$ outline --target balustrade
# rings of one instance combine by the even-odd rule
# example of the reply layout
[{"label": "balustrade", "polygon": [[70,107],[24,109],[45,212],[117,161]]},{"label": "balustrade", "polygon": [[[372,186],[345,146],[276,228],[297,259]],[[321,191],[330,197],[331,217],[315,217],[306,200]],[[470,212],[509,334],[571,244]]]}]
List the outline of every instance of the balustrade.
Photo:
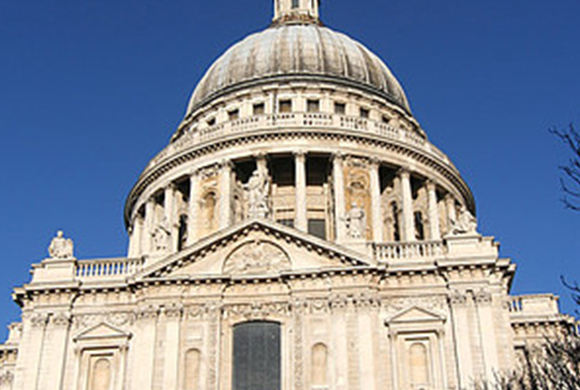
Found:
[{"label": "balustrade", "polygon": [[337,114],[321,113],[280,113],[274,114],[260,115],[237,119],[217,124],[207,128],[188,131],[164,149],[150,162],[150,167],[169,155],[196,144],[206,142],[230,135],[243,133],[256,130],[278,129],[284,127],[292,128],[301,127],[332,129],[343,129],[358,132],[375,134],[386,138],[400,141],[423,149],[427,152],[447,161],[447,157],[441,152],[430,144],[426,139],[414,132],[400,128],[396,128],[388,124],[364,118]]},{"label": "balustrade", "polygon": [[387,262],[399,260],[426,259],[443,255],[446,250],[442,241],[419,241],[417,242],[385,243],[371,243],[374,256],[378,262]]},{"label": "balustrade", "polygon": [[145,261],[140,258],[136,259],[120,258],[115,259],[109,259],[87,260],[78,261],[76,267],[76,276],[81,279],[102,278],[114,278],[128,276],[141,270]]}]

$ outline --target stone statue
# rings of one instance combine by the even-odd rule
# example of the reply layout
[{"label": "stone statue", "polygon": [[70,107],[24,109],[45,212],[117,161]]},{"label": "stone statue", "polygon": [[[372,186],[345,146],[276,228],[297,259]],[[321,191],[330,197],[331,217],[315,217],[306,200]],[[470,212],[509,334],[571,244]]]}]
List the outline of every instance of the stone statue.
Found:
[{"label": "stone statue", "polygon": [[247,218],[266,218],[269,213],[268,197],[270,182],[267,173],[259,169],[255,169],[250,178],[246,184],[243,184],[243,187],[246,192],[247,198]]},{"label": "stone statue", "polygon": [[167,219],[163,218],[162,222],[157,225],[152,234],[153,250],[156,251],[162,251],[167,250],[169,237],[171,233],[167,226],[166,220]]},{"label": "stone statue", "polygon": [[53,238],[49,246],[48,251],[50,258],[59,259],[66,259],[74,257],[73,252],[73,243],[71,239],[67,239],[63,237],[63,232],[59,230],[57,233],[56,237]]},{"label": "stone statue", "polygon": [[476,233],[477,224],[477,220],[465,206],[461,205],[457,219],[458,220],[450,220],[451,230],[451,234],[455,235],[460,234],[465,234]]},{"label": "stone statue", "polygon": [[366,217],[365,212],[362,208],[358,207],[357,202],[352,202],[351,208],[344,219],[349,237],[355,239],[362,239],[365,237],[366,229]]}]

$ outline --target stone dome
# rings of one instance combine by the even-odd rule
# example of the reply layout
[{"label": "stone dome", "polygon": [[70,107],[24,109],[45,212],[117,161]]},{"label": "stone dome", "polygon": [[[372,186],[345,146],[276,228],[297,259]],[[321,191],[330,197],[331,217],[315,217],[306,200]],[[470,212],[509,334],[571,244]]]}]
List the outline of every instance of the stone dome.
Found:
[{"label": "stone dome", "polygon": [[410,108],[402,87],[382,60],[363,45],[343,34],[316,24],[280,24],[251,35],[234,45],[213,63],[200,82],[191,97],[186,116],[193,112],[197,107],[222,94],[250,85],[263,84],[278,80],[325,80],[358,87],[380,95],[409,112]]}]

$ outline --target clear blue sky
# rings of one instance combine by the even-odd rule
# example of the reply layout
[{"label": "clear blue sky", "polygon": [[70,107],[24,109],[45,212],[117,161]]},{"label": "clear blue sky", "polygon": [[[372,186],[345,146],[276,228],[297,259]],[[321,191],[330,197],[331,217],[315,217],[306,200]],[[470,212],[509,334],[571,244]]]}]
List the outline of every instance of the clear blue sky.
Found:
[{"label": "clear blue sky", "polygon": [[[74,239],[78,258],[123,256],[127,247],[122,215],[125,196],[150,158],[165,145],[181,119],[190,93],[208,66],[225,49],[244,36],[267,26],[271,17],[272,0],[179,0],[23,1],[7,0],[0,2],[0,219],[0,327],[18,319],[19,311],[10,298],[11,289],[28,281],[30,264],[44,259],[47,245],[58,228]],[[405,88],[414,113],[433,142],[449,155],[470,185],[476,197],[481,233],[494,236],[502,243],[501,255],[512,259],[519,265],[513,293],[554,292],[562,295],[565,311],[574,309],[559,281],[561,273],[580,280],[580,214],[562,209],[557,166],[566,163],[569,151],[547,132],[551,126],[565,127],[571,122],[580,123],[580,4],[579,0],[441,1],[397,0],[323,0],[322,17],[326,24],[364,43],[387,62]]]}]

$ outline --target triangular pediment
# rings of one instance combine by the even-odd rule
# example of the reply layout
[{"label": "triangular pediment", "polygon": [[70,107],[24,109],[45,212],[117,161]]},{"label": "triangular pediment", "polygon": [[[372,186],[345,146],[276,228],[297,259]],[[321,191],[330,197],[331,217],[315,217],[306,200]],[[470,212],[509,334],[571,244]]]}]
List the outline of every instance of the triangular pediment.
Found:
[{"label": "triangular pediment", "polygon": [[123,331],[113,326],[106,323],[101,323],[83,331],[75,337],[75,341],[79,341],[101,339],[124,338],[130,338],[131,334]]},{"label": "triangular pediment", "polygon": [[369,267],[370,261],[364,255],[291,228],[272,222],[261,220],[251,220],[214,234],[177,253],[150,265],[134,276],[134,280],[169,278],[234,277],[270,276],[291,273],[330,269],[360,267]]},{"label": "triangular pediment", "polygon": [[445,319],[445,317],[441,315],[424,308],[416,306],[412,306],[401,311],[396,314],[390,318],[388,322],[392,324],[399,323],[407,323],[430,322],[443,322]]}]

